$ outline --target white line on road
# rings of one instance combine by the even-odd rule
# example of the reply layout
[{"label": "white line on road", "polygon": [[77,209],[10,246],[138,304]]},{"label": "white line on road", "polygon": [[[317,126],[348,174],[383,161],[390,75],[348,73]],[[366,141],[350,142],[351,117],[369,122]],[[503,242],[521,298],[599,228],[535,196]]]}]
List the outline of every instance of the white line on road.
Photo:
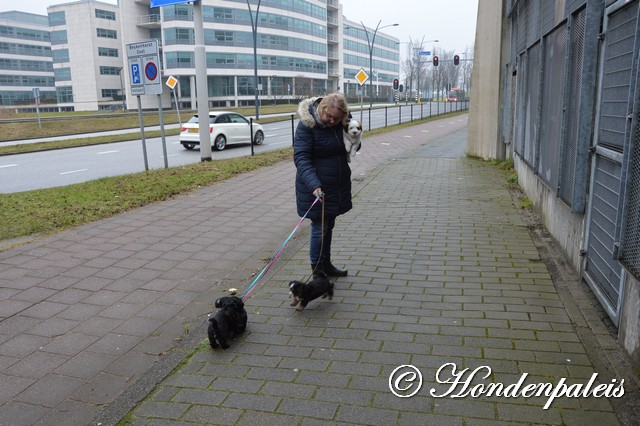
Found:
[{"label": "white line on road", "polygon": [[104,154],[116,153],[120,151],[118,150],[112,150],[110,151],[105,151],[96,153],[99,155]]},{"label": "white line on road", "polygon": [[8,164],[6,165],[0,165],[0,168],[14,167],[19,165],[17,164]]},{"label": "white line on road", "polygon": [[76,173],[84,171],[86,171],[89,169],[78,169],[80,170],[76,170],[65,172],[61,172],[60,175],[64,175],[69,174]]}]

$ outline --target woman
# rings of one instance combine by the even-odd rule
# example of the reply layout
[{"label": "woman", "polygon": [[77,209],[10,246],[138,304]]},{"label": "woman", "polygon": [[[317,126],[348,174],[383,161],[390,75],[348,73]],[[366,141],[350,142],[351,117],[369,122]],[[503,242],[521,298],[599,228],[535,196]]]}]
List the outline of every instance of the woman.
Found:
[{"label": "woman", "polygon": [[331,251],[332,233],[336,217],[352,209],[351,188],[351,174],[343,139],[343,125],[350,112],[342,94],[335,93],[322,97],[317,97],[304,100],[299,104],[298,111],[299,120],[294,139],[294,162],[297,168],[296,179],[296,200],[298,214],[302,217],[319,195],[322,200],[312,208],[307,216],[311,221],[310,258],[311,266],[314,276],[325,274],[338,277],[347,275],[347,271],[336,268],[331,261]]}]

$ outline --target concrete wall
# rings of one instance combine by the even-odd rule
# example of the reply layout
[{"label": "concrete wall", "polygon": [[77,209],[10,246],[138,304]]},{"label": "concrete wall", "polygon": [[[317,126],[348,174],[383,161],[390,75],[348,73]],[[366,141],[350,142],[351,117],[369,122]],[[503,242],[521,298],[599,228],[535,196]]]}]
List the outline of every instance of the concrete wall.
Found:
[{"label": "concrete wall", "polygon": [[474,65],[472,73],[470,96],[470,107],[468,125],[468,135],[467,154],[487,159],[505,160],[505,147],[500,137],[500,118],[502,91],[501,82],[501,52],[509,52],[508,39],[503,38],[503,0],[484,0],[479,4],[474,51]]},{"label": "concrete wall", "polygon": [[624,288],[622,306],[619,324],[619,340],[624,348],[629,354],[634,365],[640,369],[640,283],[633,278],[630,274],[625,274]]},{"label": "concrete wall", "polygon": [[541,218],[545,227],[559,243],[565,255],[576,273],[580,272],[582,259],[580,252],[584,238],[585,216],[572,214],[569,209],[534,173],[519,157],[515,155],[514,166],[518,174],[518,182],[526,195],[532,202],[535,210]]}]

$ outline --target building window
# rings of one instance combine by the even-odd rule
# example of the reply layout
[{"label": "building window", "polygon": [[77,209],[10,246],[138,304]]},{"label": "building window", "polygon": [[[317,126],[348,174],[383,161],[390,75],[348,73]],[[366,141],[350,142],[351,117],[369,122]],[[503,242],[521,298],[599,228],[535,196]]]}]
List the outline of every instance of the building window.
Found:
[{"label": "building window", "polygon": [[120,89],[103,89],[102,88],[101,93],[102,98],[117,98],[119,97]]},{"label": "building window", "polygon": [[61,30],[59,31],[53,31],[49,34],[51,34],[51,44],[53,45],[60,44],[64,44],[68,43],[67,32],[66,30]]},{"label": "building window", "polygon": [[105,29],[101,28],[97,28],[97,37],[115,39],[117,39],[117,31],[113,30]]},{"label": "building window", "polygon": [[111,20],[115,21],[116,20],[116,16],[115,12],[108,11],[99,9],[95,9],[95,14],[96,18]]},{"label": "building window", "polygon": [[98,50],[98,54],[99,56],[110,57],[118,57],[118,49],[110,48],[99,47]]},{"label": "building window", "polygon": [[61,87],[56,87],[56,98],[58,103],[72,103],[73,101],[73,96],[72,87],[70,86],[63,86]]},{"label": "building window", "polygon": [[120,69],[119,67],[101,66],[100,67],[100,75],[119,75],[120,73]]},{"label": "building window", "polygon": [[58,63],[69,62],[69,50],[67,49],[60,49],[56,50],[52,50],[51,54],[52,54],[53,61],[54,63]]},{"label": "building window", "polygon": [[70,68],[57,68],[55,69],[54,70],[54,76],[56,81],[71,81],[71,75]]},{"label": "building window", "polygon": [[48,15],[49,25],[50,26],[54,26],[65,25],[66,23],[65,13],[64,11],[61,11],[57,12],[53,12]]}]

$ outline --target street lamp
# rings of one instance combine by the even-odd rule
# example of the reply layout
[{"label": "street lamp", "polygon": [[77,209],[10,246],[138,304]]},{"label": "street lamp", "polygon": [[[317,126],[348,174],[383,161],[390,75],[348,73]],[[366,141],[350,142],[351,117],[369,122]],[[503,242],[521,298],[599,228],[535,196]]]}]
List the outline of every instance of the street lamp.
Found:
[{"label": "street lamp", "polygon": [[[396,44],[408,44],[413,51],[413,54],[416,56],[415,61],[415,71],[416,75],[417,87],[416,93],[418,98],[420,97],[420,69],[423,62],[421,62],[419,57],[425,43],[434,42],[439,42],[439,39],[426,40],[425,42],[424,37],[418,46],[412,39],[408,42],[396,42]],[[413,78],[413,73],[414,67],[412,64],[411,69],[411,78]]]},{"label": "street lamp", "polygon": [[369,33],[366,27],[361,20],[361,24],[365,32],[367,40],[369,51],[370,72],[369,75],[369,86],[370,110],[372,107],[373,80],[373,68],[372,63],[373,51],[375,40],[376,35],[379,30],[388,27],[394,26],[398,26],[398,23],[391,24],[380,27],[382,21],[380,20],[377,25],[370,40]]},{"label": "street lamp", "polygon": [[256,120],[260,119],[259,118],[259,90],[257,70],[257,35],[258,17],[261,1],[262,0],[258,0],[257,6],[255,14],[255,21],[254,16],[251,10],[251,6],[248,0],[247,0],[247,4],[251,20],[252,33],[253,37],[253,45],[254,67],[255,98],[255,102]]}]

